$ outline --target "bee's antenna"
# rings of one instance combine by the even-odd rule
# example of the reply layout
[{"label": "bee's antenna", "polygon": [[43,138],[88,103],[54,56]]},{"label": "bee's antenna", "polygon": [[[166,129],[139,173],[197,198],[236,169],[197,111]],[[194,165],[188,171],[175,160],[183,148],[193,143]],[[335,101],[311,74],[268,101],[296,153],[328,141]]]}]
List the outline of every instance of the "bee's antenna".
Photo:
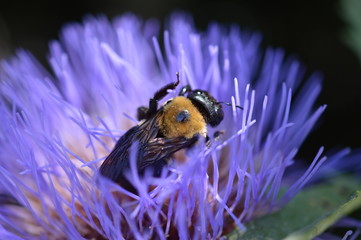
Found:
[{"label": "bee's antenna", "polygon": [[[232,106],[232,104],[225,102],[217,102],[223,104],[224,104],[228,106]],[[235,105],[235,107],[236,107],[243,110],[244,108],[238,105]]]}]

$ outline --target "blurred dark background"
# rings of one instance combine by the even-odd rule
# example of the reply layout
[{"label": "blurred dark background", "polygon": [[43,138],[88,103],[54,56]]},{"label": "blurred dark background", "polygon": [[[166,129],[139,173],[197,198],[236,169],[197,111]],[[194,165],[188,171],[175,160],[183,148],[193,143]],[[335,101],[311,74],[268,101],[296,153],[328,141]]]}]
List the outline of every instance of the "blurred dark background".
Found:
[{"label": "blurred dark background", "polygon": [[96,14],[103,13],[110,18],[128,11],[133,12],[144,18],[157,18],[164,21],[173,10],[184,10],[189,12],[194,16],[196,25],[200,29],[205,29],[208,23],[213,20],[224,23],[238,23],[241,27],[261,32],[264,38],[263,46],[283,47],[288,54],[296,55],[307,67],[309,71],[321,71],[324,75],[324,86],[317,105],[328,104],[327,110],[320,122],[301,150],[300,156],[311,159],[322,144],[327,149],[349,146],[356,148],[361,147],[361,64],[355,54],[343,41],[342,35],[347,25],[341,16],[340,2],[332,0],[318,1],[307,0],[303,1],[220,1],[181,0],[171,1],[164,0],[146,1],[135,0],[121,1],[111,0],[97,1],[93,0],[53,1],[38,0],[20,2],[16,1],[0,2],[0,58],[8,57],[18,48],[24,48],[30,50],[42,63],[46,61],[48,40],[56,39],[61,28],[64,23],[75,21],[81,21],[86,14]]}]

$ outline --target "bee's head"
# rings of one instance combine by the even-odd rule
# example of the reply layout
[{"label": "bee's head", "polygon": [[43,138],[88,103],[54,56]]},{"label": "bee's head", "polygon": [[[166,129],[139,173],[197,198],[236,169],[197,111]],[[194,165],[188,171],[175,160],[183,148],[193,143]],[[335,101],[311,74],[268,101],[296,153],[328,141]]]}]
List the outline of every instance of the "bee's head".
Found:
[{"label": "bee's head", "polygon": [[174,98],[167,101],[163,106],[163,116],[162,120],[159,125],[161,131],[166,138],[181,137],[191,138],[197,134],[206,137],[207,132],[206,127],[206,121],[203,115],[190,99],[182,96],[179,96]]},{"label": "bee's head", "polygon": [[220,124],[224,117],[223,109],[221,104],[206,91],[202,90],[194,90],[190,92],[189,93],[187,97],[187,98],[191,100],[191,101],[197,108],[201,113],[205,119],[206,123],[214,127]]}]

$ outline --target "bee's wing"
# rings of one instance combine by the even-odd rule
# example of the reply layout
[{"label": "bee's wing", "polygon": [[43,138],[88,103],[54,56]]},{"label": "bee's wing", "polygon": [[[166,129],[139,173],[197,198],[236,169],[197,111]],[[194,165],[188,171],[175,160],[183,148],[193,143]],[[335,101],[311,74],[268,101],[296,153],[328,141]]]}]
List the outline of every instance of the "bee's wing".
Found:
[{"label": "bee's wing", "polygon": [[158,128],[156,124],[157,118],[153,118],[146,121],[141,124],[130,129],[118,140],[115,146],[112,151],[104,161],[101,166],[100,169],[101,174],[116,182],[123,177],[123,170],[129,168],[129,150],[131,146],[135,141],[139,141],[140,146],[145,144],[155,138],[158,133]]},{"label": "bee's wing", "polygon": [[129,156],[128,150],[130,147],[133,141],[134,136],[137,126],[128,130],[117,142],[115,146],[111,152],[104,161],[101,166],[99,170],[102,175],[105,176],[114,181],[117,181],[120,176],[121,178],[122,171],[129,166],[128,158]]},{"label": "bee's wing", "polygon": [[184,137],[168,138],[170,139],[164,138],[156,138],[153,140],[142,145],[139,152],[140,160],[138,164],[139,169],[143,169],[150,165],[152,165],[159,161],[164,161],[168,159],[174,153],[181,149],[189,147],[195,143],[198,139],[198,134],[192,138],[188,139]]}]

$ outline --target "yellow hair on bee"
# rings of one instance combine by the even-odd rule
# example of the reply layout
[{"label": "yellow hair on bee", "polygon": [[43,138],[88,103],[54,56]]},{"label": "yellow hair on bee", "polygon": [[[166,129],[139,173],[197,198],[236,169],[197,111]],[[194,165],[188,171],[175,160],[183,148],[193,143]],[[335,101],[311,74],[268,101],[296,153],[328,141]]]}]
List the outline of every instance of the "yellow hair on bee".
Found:
[{"label": "yellow hair on bee", "polygon": [[[181,137],[192,138],[195,134],[199,134],[204,137],[206,137],[207,130],[206,127],[206,123],[203,116],[193,104],[190,100],[182,96],[176,97],[169,103],[164,106],[164,111],[163,118],[160,122],[160,129],[166,138]],[[177,116],[180,112],[185,110],[188,111],[190,116],[188,121],[181,122],[177,121]]]}]

